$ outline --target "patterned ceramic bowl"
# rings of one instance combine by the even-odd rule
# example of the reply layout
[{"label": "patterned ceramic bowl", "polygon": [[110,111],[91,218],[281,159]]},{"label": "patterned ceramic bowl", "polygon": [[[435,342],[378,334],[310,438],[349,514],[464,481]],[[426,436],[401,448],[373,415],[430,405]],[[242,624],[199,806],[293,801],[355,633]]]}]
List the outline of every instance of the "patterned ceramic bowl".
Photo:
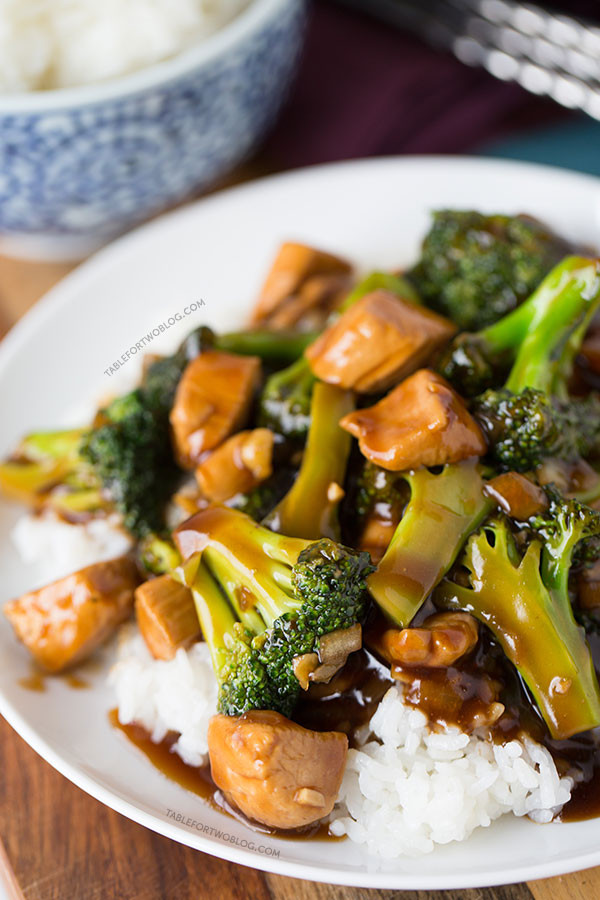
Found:
[{"label": "patterned ceramic bowl", "polygon": [[110,82],[83,87],[15,95],[0,95],[0,251],[22,256],[59,259],[81,257],[123,231],[218,179],[248,154],[272,122],[286,94],[299,53],[303,34],[304,0],[254,0],[232,23],[199,45],[173,59]]}]

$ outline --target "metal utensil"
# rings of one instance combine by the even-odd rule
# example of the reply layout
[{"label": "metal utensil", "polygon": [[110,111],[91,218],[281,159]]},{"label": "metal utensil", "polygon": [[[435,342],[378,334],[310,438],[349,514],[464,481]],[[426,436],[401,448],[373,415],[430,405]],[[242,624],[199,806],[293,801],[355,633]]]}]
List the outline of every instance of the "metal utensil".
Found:
[{"label": "metal utensil", "polygon": [[392,23],[412,30],[433,44],[450,50],[463,62],[472,66],[482,66],[499,79],[517,82],[534,94],[547,95],[565,107],[579,108],[600,121],[600,25],[590,21],[547,9],[537,5],[516,3],[512,0],[337,0],[349,6],[370,12]]}]

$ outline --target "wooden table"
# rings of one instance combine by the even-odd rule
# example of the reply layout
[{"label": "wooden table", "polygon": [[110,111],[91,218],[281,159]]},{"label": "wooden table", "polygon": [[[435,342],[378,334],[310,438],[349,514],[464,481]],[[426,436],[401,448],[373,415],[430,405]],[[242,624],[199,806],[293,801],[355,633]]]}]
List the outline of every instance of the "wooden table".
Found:
[{"label": "wooden table", "polygon": [[[44,762],[0,718],[0,874],[12,879],[11,900],[156,900],[198,900],[207,896],[219,900],[342,900],[362,900],[382,898],[428,900],[586,900],[600,896],[600,868],[560,878],[490,889],[441,892],[370,891],[315,884],[259,872],[219,860],[168,840],[120,816],[79,790]],[[70,270],[70,266],[18,262],[0,257],[0,334],[8,329],[45,291]]]}]

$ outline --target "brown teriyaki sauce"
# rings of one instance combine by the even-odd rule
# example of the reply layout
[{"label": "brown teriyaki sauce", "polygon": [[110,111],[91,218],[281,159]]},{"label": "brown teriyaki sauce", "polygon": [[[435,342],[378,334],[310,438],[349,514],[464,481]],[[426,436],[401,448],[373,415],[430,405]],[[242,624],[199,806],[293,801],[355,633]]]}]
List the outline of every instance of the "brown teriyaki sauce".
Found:
[{"label": "brown teriyaki sauce", "polygon": [[[298,706],[293,719],[305,727],[320,731],[337,730],[347,734],[351,746],[357,729],[369,721],[382,697],[392,683],[388,670],[364,649],[353,654],[342,671],[327,685],[313,685]],[[198,795],[212,807],[227,814],[262,833],[293,839],[344,840],[329,834],[328,823],[317,823],[305,829],[281,831],[248,819],[238,810],[231,806],[212,780],[209,766],[195,767],[187,765],[172,749],[177,738],[176,734],[167,735],[161,743],[154,743],[145,729],[135,724],[123,725],[118,720],[117,709],[109,713],[110,724],[125,735],[149,760],[164,775],[186,789]]]},{"label": "brown teriyaki sauce", "polygon": [[[576,766],[582,773],[582,780],[573,790],[571,800],[563,809],[559,820],[564,822],[600,816],[600,746],[591,733],[585,733],[565,741],[552,740],[519,675],[486,630],[482,630],[479,642],[473,653],[448,669],[409,669],[402,673],[407,701],[427,714],[430,721],[466,728],[496,700],[504,705],[504,713],[490,728],[492,740],[506,742],[525,732],[550,750],[561,775]],[[294,720],[304,727],[319,731],[341,731],[348,735],[350,746],[355,746],[357,733],[366,726],[383,696],[393,683],[388,665],[364,648],[350,656],[345,667],[327,684],[313,684],[302,698],[294,713]],[[134,725],[121,725],[114,709],[110,715],[112,725],[126,735],[162,773],[213,806],[263,833],[292,838],[334,839],[328,832],[327,824],[318,824],[303,831],[281,832],[249,820],[230,805],[211,779],[210,767],[199,768],[188,766],[171,750],[177,735],[168,736],[159,744],[153,743],[144,729]],[[385,626],[376,620],[365,631],[365,642],[376,648],[378,630]],[[600,669],[600,636],[591,642],[596,667]],[[435,610],[428,602],[417,618],[415,625]]]}]

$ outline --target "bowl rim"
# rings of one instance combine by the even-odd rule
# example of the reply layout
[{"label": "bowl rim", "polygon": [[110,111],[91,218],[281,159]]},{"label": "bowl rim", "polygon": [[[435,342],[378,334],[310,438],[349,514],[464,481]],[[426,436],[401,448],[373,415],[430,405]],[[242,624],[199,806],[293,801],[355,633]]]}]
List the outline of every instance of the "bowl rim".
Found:
[{"label": "bowl rim", "polygon": [[128,74],[100,82],[65,88],[0,94],[0,115],[42,114],[118,100],[164,85],[208,63],[240,45],[252,34],[258,31],[281,10],[292,5],[302,6],[306,0],[249,0],[248,5],[228,23],[204,40],[171,58],[150,65]]}]

